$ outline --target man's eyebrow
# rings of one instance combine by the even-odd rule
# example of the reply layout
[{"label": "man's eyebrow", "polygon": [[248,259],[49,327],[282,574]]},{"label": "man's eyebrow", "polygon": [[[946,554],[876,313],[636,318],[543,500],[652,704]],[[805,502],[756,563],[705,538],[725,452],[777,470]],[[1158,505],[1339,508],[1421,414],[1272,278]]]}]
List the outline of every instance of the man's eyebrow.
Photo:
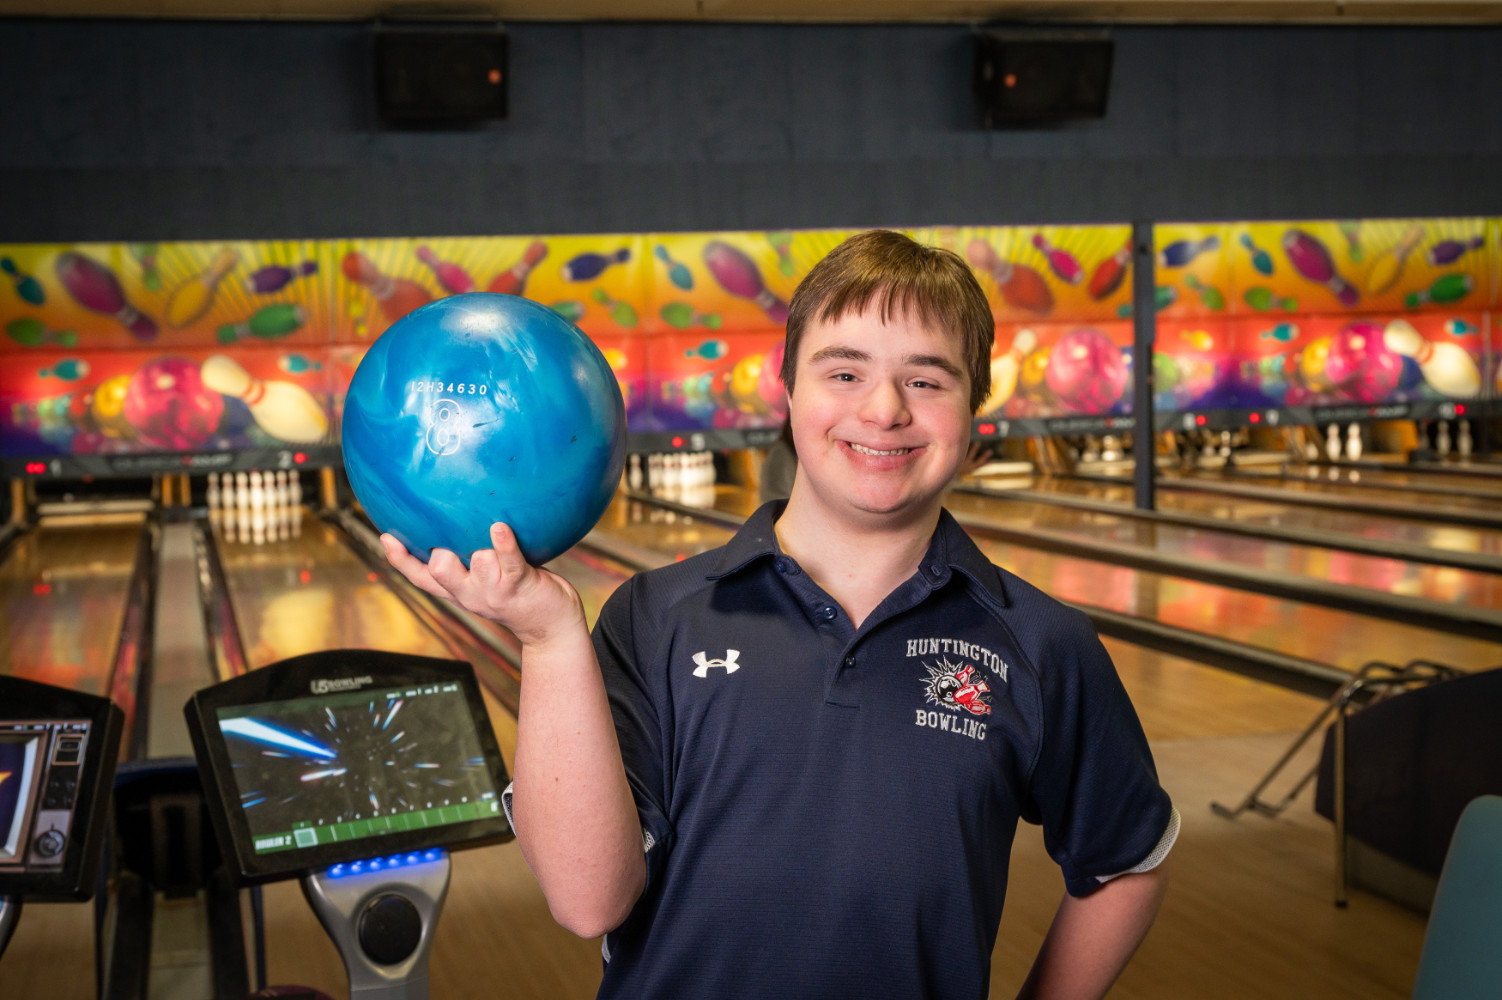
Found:
[{"label": "man's eyebrow", "polygon": [[905,359],[905,363],[910,366],[935,368],[956,379],[961,377],[962,373],[953,363],[943,356],[918,354],[920,355],[908,355]]},{"label": "man's eyebrow", "polygon": [[809,364],[815,364],[829,360],[866,361],[871,361],[871,354],[851,346],[833,345],[822,349],[814,353],[809,359]]}]

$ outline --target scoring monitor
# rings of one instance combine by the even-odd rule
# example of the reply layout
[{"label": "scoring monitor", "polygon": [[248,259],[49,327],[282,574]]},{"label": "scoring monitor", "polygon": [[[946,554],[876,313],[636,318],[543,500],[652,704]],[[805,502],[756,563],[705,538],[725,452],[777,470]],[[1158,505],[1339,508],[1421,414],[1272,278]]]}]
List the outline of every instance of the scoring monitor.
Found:
[{"label": "scoring monitor", "polygon": [[187,707],[190,728],[207,781],[215,823],[246,884],[295,876],[349,861],[503,839],[511,834],[499,799],[508,779],[472,671],[465,663],[353,649],[313,654],[274,664],[198,693]]}]

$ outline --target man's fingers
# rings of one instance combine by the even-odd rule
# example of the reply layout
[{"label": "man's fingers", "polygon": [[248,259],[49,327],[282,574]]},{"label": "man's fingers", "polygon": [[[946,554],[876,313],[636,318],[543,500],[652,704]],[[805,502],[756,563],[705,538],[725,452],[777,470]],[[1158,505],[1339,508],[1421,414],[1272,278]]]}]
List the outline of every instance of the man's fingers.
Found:
[{"label": "man's fingers", "polygon": [[431,551],[427,567],[433,579],[451,594],[458,594],[468,581],[468,571],[455,553],[447,549],[435,548]]},{"label": "man's fingers", "polygon": [[500,572],[503,576],[514,579],[521,579],[532,569],[521,552],[511,529],[505,523],[497,522],[491,526],[491,538],[494,552]]},{"label": "man's fingers", "polygon": [[413,584],[428,593],[441,598],[452,600],[452,594],[433,577],[429,567],[406,550],[400,541],[389,534],[384,534],[379,538],[385,554],[392,566]]}]

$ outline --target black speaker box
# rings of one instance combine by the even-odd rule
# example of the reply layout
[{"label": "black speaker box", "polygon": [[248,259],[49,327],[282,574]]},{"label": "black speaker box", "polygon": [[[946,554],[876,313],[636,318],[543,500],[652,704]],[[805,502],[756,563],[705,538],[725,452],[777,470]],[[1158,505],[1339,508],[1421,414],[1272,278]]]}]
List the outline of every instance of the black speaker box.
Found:
[{"label": "black speaker box", "polygon": [[380,116],[388,122],[406,125],[454,125],[506,118],[508,105],[507,36],[501,26],[396,26],[381,23],[373,31],[377,102]]},{"label": "black speaker box", "polygon": [[1036,32],[984,30],[978,32],[974,84],[987,128],[1019,127],[1075,119],[1101,118],[1105,115],[1114,44],[1110,37],[1098,32]]}]

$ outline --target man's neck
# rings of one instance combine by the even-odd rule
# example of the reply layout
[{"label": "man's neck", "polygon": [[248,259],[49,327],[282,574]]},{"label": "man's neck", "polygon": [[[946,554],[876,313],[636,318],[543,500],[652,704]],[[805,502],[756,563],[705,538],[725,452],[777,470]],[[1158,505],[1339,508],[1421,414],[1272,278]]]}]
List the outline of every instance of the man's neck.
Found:
[{"label": "man's neck", "polygon": [[882,600],[917,571],[929,547],[941,510],[937,498],[928,508],[903,519],[871,518],[868,523],[833,516],[815,502],[802,501],[797,486],[775,527],[779,547],[845,610],[857,628]]}]

